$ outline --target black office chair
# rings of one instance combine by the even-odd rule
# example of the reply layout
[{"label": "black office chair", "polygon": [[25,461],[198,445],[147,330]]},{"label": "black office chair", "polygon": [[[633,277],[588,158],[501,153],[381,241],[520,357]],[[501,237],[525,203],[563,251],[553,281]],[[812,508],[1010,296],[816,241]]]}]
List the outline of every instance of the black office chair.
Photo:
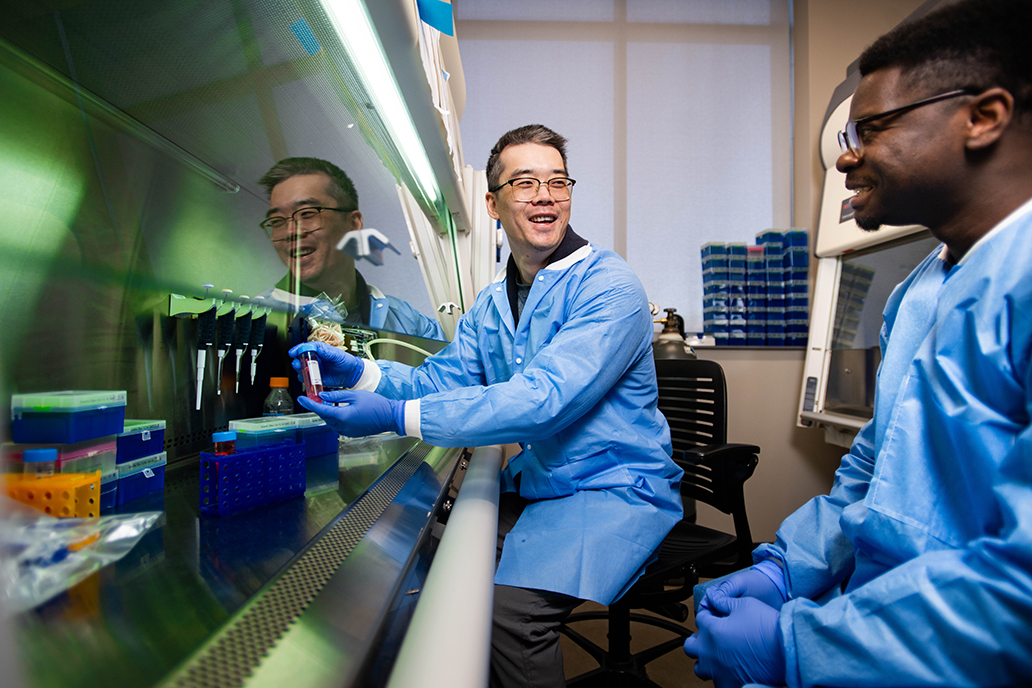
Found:
[{"label": "black office chair", "polygon": [[[658,551],[658,557],[626,594],[603,611],[573,613],[559,629],[600,663],[598,668],[568,680],[569,688],[592,686],[657,686],[647,677],[646,664],[681,646],[691,632],[669,619],[687,620],[688,608],[682,603],[690,597],[700,577],[714,578],[751,565],[752,539],[745,510],[743,486],[757,465],[759,446],[726,443],[726,386],[722,369],[713,361],[682,359],[656,360],[659,389],[659,407],[670,424],[675,461],[686,471],[681,484],[681,496],[704,502],[733,517],[736,534],[732,535],[682,520],[667,534]],[[673,632],[675,638],[632,655],[630,648],[630,622],[646,624]],[[608,651],[569,627],[580,621],[608,619]],[[633,613],[631,609],[648,609],[669,618]]]}]

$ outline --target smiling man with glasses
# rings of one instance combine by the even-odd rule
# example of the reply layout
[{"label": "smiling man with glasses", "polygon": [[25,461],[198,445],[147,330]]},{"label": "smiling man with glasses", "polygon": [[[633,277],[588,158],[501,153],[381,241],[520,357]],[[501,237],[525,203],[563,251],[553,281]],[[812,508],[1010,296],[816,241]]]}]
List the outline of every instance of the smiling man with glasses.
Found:
[{"label": "smiling man with glasses", "polygon": [[261,294],[267,304],[276,302],[289,307],[303,307],[313,302],[321,293],[341,299],[348,311],[347,324],[441,340],[446,338],[437,320],[420,313],[405,301],[385,294],[365,281],[351,257],[335,248],[346,233],[363,227],[363,215],[358,209],[358,195],[353,183],[345,172],[330,162],[314,158],[287,158],[276,164],[258,181],[269,193],[270,207],[260,225],[272,243],[280,259],[288,269],[288,274],[273,288]]},{"label": "smiling man with glasses", "polygon": [[836,167],[845,174],[857,225],[872,232],[882,225],[924,225],[942,243],[891,293],[884,312],[874,414],[843,458],[831,492],[805,505],[782,523],[775,542],[754,551],[755,566],[695,588],[697,633],[686,642],[685,651],[697,659],[695,673],[725,686],[759,683],[796,686],[1032,686],[1032,246],[1032,54],[1028,42],[1032,5],[1028,0],[966,0],[903,25],[876,41],[859,59],[860,78]]},{"label": "smiling man with glasses", "polygon": [[683,472],[671,459],[670,429],[657,407],[658,390],[652,350],[653,324],[643,286],[623,259],[610,250],[590,243],[570,228],[573,181],[567,173],[565,138],[539,124],[507,131],[494,146],[487,164],[487,212],[502,223],[512,252],[503,274],[479,293],[473,306],[459,321],[454,341],[417,368],[389,361],[366,361],[319,346],[323,377],[350,390],[324,393],[323,400],[348,402],[345,408],[299,400],[342,434],[356,436],[394,430],[442,447],[521,443],[521,451],[510,458],[501,475],[490,682],[494,687],[564,686],[558,626],[584,599],[608,605],[632,585],[683,512],[678,483]]}]

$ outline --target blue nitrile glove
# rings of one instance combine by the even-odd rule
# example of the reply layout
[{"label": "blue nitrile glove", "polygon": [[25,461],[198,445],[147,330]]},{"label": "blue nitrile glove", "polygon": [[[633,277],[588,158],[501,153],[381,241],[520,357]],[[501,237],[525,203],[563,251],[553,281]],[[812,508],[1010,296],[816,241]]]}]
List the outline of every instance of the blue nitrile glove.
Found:
[{"label": "blue nitrile glove", "polygon": [[710,609],[708,597],[718,590],[729,597],[749,597],[757,599],[779,611],[787,599],[787,590],[783,568],[773,559],[764,559],[753,566],[714,580],[695,586],[693,593],[695,597],[695,608],[696,614],[702,609]]},{"label": "blue nitrile glove", "polygon": [[715,589],[709,596],[709,608],[701,610],[696,616],[697,632],[686,640],[684,646],[685,654],[696,659],[695,672],[699,678],[713,680],[717,688],[738,687],[750,683],[783,686],[786,680],[785,658],[779,623],[780,611],[752,597],[732,598]]},{"label": "blue nitrile glove", "polygon": [[[314,342],[319,360],[321,377],[324,385],[328,387],[338,387],[351,388],[357,384],[364,370],[363,360],[336,347],[328,345],[323,342]],[[303,381],[301,373],[301,362],[297,357],[297,351],[299,344],[289,350],[288,354],[291,359],[291,365],[298,374],[298,379]]]},{"label": "blue nitrile glove", "polygon": [[379,434],[385,432],[396,432],[400,435],[404,435],[404,402],[390,399],[372,392],[356,390],[323,391],[320,396],[324,402],[346,403],[346,406],[332,406],[325,403],[318,403],[305,396],[298,397],[299,403],[307,409],[314,412],[326,421],[327,425],[339,434],[349,437],[358,437]]}]

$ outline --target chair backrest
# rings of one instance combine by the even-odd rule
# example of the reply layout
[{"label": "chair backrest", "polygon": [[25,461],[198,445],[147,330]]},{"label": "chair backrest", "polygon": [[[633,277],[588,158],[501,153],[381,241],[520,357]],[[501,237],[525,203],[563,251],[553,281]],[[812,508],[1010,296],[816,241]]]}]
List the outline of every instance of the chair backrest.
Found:
[{"label": "chair backrest", "polygon": [[682,496],[706,503],[733,517],[738,543],[738,558],[725,572],[751,564],[752,539],[744,504],[744,483],[753,473],[758,461],[759,446],[726,443],[727,426],[726,383],[721,365],[713,361],[697,359],[656,359],[659,394],[659,407],[670,425],[674,459],[684,470],[681,486]]},{"label": "chair backrest", "polygon": [[656,366],[659,394],[658,408],[665,416],[670,427],[674,456],[680,456],[684,450],[699,446],[725,443],[727,434],[726,386],[723,370],[717,362],[698,359],[656,359]]}]

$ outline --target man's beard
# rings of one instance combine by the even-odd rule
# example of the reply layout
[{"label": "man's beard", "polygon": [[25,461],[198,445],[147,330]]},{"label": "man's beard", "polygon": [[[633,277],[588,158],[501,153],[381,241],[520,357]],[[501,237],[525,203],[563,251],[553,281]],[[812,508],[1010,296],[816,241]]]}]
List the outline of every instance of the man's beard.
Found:
[{"label": "man's beard", "polygon": [[865,232],[873,232],[877,231],[882,227],[883,223],[876,219],[866,219],[854,217],[854,221],[859,228]]}]

